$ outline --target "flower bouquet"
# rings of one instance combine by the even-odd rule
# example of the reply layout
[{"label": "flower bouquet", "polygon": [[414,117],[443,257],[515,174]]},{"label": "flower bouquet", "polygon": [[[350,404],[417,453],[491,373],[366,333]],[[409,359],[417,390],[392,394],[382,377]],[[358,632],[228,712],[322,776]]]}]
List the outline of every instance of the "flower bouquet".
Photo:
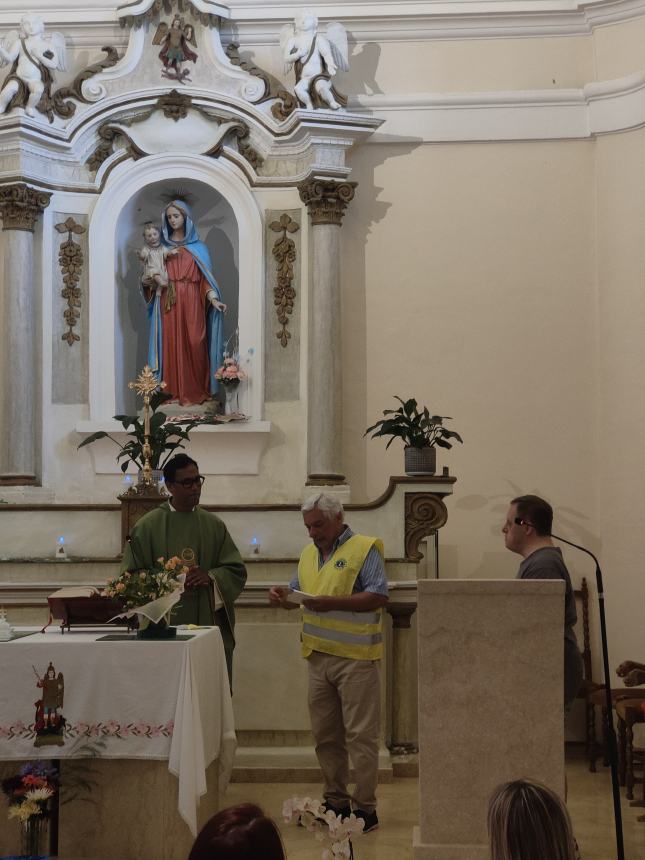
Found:
[{"label": "flower bouquet", "polygon": [[24,764],[16,775],[2,781],[2,789],[9,801],[8,818],[19,820],[21,828],[21,851],[24,856],[38,857],[42,855],[43,842],[50,813],[49,802],[59,789],[59,772],[45,762],[37,761]]},{"label": "flower bouquet", "polygon": [[335,812],[326,809],[322,802],[315,799],[294,797],[285,801],[283,805],[283,817],[286,823],[294,820],[315,834],[315,838],[324,843],[328,841],[330,847],[323,847],[322,860],[335,860],[335,858],[353,858],[352,837],[362,833],[364,826],[364,819],[356,817],[353,813],[347,817],[337,816]]},{"label": "flower bouquet", "polygon": [[170,614],[173,606],[179,601],[184,589],[185,577],[189,568],[176,556],[165,561],[161,556],[157,561],[157,567],[132,571],[126,571],[108,582],[103,594],[109,597],[117,597],[123,601],[126,611],[118,617],[130,618],[137,614],[139,620],[138,638],[172,638],[176,633],[176,628],[169,627]]},{"label": "flower bouquet", "polygon": [[215,371],[214,376],[217,381],[222,384],[225,395],[225,415],[234,415],[238,414],[237,395],[237,390],[241,381],[247,379],[247,375],[241,368],[239,354],[239,329],[226,342],[223,355],[223,364]]}]

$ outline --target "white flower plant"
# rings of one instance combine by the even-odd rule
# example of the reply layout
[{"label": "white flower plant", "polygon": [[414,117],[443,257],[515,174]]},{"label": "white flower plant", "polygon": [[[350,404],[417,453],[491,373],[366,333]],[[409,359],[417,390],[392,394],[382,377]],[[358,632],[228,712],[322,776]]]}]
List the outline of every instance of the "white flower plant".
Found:
[{"label": "white flower plant", "polygon": [[294,820],[315,834],[315,838],[322,842],[328,841],[329,845],[324,847],[322,854],[322,860],[335,860],[335,858],[353,858],[353,850],[352,841],[353,837],[362,834],[364,827],[364,819],[356,817],[353,813],[347,817],[337,816],[335,812],[326,809],[320,800],[308,798],[293,797],[286,800],[283,805],[283,819],[288,823]]}]

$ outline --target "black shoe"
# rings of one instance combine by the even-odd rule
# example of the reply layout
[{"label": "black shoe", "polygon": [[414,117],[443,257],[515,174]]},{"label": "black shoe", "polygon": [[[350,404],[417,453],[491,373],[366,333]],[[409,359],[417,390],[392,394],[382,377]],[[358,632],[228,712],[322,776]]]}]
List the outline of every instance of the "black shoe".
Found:
[{"label": "black shoe", "polygon": [[353,812],[356,817],[365,820],[363,832],[364,834],[376,829],[379,827],[379,822],[376,811],[374,811],[369,813],[356,808]]},{"label": "black shoe", "polygon": [[339,807],[328,802],[323,802],[323,809],[326,811],[331,811],[335,813],[337,817],[346,818],[350,816],[351,810],[349,805]]}]

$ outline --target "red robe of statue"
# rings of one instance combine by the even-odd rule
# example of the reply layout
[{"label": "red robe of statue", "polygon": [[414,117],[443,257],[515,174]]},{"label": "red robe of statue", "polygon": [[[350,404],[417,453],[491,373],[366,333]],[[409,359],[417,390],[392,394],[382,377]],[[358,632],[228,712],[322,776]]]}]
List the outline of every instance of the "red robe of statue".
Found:
[{"label": "red robe of statue", "polygon": [[[181,405],[198,404],[210,399],[210,374],[206,328],[206,315],[209,305],[206,295],[211,288],[201,272],[193,256],[185,248],[180,248],[179,253],[168,257],[166,261],[169,285],[162,295],[163,380],[167,383],[166,389]],[[174,302],[171,296],[174,288]]]}]

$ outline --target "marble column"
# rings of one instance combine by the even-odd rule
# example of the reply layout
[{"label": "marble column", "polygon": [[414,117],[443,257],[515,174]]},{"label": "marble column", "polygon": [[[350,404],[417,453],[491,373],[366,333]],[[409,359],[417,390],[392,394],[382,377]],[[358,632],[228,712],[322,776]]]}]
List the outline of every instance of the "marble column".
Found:
[{"label": "marble column", "polygon": [[311,220],[312,272],[310,300],[308,414],[308,485],[331,485],[344,483],[341,452],[341,410],[342,390],[341,367],[340,272],[340,232],[342,219],[346,206],[353,199],[356,183],[330,179],[313,179],[299,186],[300,197],[307,206]]},{"label": "marble column", "polygon": [[3,316],[1,361],[3,412],[3,433],[0,463],[0,485],[25,485],[38,483],[37,441],[39,437],[40,363],[40,332],[38,328],[40,301],[34,280],[34,230],[37,219],[49,204],[51,194],[20,183],[0,186],[0,214],[4,236],[3,275]]}]

